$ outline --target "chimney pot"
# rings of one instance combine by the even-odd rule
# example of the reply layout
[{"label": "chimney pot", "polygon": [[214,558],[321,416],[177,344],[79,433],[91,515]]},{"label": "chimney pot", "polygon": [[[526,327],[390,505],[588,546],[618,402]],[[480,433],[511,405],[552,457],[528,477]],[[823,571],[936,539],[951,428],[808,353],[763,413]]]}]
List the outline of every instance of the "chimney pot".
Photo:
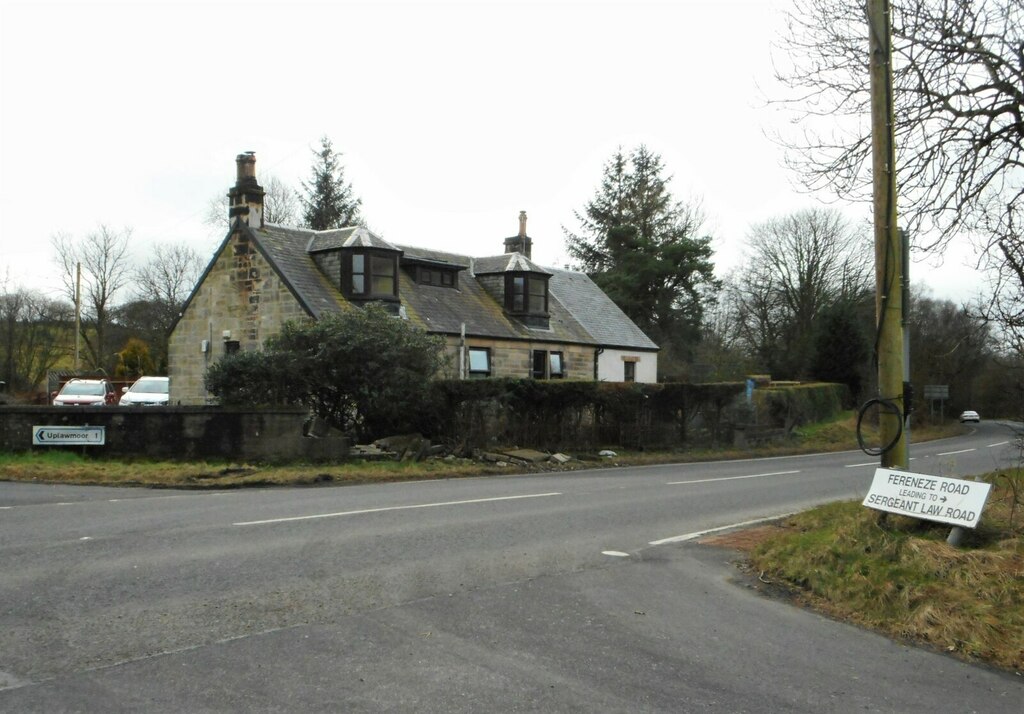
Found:
[{"label": "chimney pot", "polygon": [[247,179],[255,183],[255,152],[249,151],[238,155],[236,159],[237,169],[237,182],[242,185]]},{"label": "chimney pot", "polygon": [[505,253],[510,253],[517,252],[523,254],[526,258],[530,259],[532,250],[532,240],[527,236],[526,227],[527,216],[526,211],[520,211],[519,216],[519,231],[517,235],[505,239],[504,243],[505,247]]}]

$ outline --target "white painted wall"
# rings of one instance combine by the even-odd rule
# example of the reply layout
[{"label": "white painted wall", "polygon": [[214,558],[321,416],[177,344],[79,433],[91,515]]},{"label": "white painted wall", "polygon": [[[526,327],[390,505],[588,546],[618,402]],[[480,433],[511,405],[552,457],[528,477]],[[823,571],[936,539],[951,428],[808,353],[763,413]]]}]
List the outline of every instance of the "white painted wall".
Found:
[{"label": "white painted wall", "polygon": [[606,349],[598,357],[598,381],[622,382],[624,378],[624,357],[637,358],[635,372],[636,382],[642,382],[653,383],[657,381],[657,352],[652,352]]}]

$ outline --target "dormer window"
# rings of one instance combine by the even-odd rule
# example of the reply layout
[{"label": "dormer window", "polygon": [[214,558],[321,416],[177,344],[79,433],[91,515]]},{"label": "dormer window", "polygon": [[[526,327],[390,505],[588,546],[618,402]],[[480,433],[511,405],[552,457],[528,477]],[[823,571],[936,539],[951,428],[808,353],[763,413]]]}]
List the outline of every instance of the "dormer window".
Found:
[{"label": "dormer window", "polygon": [[342,289],[347,298],[358,300],[375,300],[398,301],[398,287],[397,274],[399,253],[392,251],[365,249],[363,250],[346,250],[342,266]]},{"label": "dormer window", "polygon": [[517,315],[548,316],[548,276],[534,273],[506,273],[505,306],[510,313]]},{"label": "dormer window", "polygon": [[551,274],[532,262],[521,253],[513,252],[499,256],[476,259],[474,271],[477,279],[492,296],[503,306],[506,313],[527,327],[533,329],[550,330],[549,311],[549,281]]},{"label": "dormer window", "polygon": [[416,265],[413,269],[414,278],[418,284],[446,287],[458,288],[457,271],[453,269]]}]

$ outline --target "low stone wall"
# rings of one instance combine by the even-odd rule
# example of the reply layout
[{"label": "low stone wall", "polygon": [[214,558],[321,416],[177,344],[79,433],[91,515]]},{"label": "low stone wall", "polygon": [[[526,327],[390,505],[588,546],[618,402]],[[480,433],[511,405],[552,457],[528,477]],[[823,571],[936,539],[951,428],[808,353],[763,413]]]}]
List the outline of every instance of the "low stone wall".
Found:
[{"label": "low stone wall", "polygon": [[[303,436],[303,426],[308,416],[307,410],[282,408],[262,410],[213,407],[90,407],[0,406],[0,452],[19,452],[69,449],[95,455],[141,457],[160,459],[220,459],[254,461],[331,461],[344,458],[348,455],[348,441],[340,437],[316,438]],[[105,428],[105,445],[85,446],[33,446],[33,428],[41,426],[101,426]]]}]

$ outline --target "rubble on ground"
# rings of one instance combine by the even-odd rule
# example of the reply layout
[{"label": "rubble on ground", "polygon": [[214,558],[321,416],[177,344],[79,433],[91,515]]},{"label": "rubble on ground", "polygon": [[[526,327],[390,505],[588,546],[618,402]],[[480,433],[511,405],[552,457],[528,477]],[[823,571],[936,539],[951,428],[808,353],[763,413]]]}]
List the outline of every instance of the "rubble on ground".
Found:
[{"label": "rubble on ground", "polygon": [[419,434],[392,435],[370,443],[352,445],[349,456],[354,459],[408,461],[438,460],[447,463],[486,463],[502,468],[511,466],[531,470],[548,470],[570,468],[577,458],[561,452],[552,453],[515,446],[507,448],[493,448],[489,450],[468,449],[465,444],[454,446],[442,444],[434,444],[428,439]]}]

